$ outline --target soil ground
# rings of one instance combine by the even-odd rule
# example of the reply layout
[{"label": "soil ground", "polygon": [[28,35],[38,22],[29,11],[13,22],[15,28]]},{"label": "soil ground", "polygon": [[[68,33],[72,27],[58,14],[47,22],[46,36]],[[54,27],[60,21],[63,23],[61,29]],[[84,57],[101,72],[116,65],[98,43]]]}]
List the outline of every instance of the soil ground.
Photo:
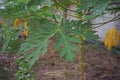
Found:
[{"label": "soil ground", "polygon": [[[96,46],[89,47],[85,45],[84,45],[83,49],[84,61],[84,71],[85,69],[84,76],[85,80],[120,80],[120,54],[117,54],[113,52],[108,51],[106,48],[102,47],[94,47]],[[67,62],[64,58],[60,58],[59,55],[59,51],[54,51],[53,49],[53,45],[54,47],[53,41],[49,44],[48,51],[44,57],[40,57],[39,61],[34,65],[32,69],[34,73],[35,76],[37,77],[36,80],[80,80],[79,77],[79,62],[78,53],[77,55],[74,61],[75,62]],[[2,64],[0,68],[0,80],[15,80],[14,73],[15,75],[16,70],[16,66],[15,62],[16,54],[3,54],[5,55],[0,55],[0,64]],[[4,63],[4,67],[3,65]]]}]

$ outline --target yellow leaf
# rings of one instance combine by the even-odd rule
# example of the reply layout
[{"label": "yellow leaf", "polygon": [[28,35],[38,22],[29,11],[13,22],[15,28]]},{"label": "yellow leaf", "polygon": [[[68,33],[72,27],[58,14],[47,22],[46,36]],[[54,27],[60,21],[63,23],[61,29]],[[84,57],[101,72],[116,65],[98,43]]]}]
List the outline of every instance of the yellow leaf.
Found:
[{"label": "yellow leaf", "polygon": [[14,27],[18,27],[20,22],[19,23],[19,19],[17,17],[14,22]]},{"label": "yellow leaf", "polygon": [[28,31],[24,29],[23,32],[24,36],[27,37],[28,35]]}]

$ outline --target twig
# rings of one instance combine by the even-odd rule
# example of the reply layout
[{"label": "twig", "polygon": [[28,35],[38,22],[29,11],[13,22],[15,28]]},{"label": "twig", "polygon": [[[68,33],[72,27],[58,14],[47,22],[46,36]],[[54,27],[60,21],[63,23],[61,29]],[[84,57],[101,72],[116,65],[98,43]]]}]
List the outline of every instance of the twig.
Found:
[{"label": "twig", "polygon": [[67,10],[72,11],[72,12],[77,13],[76,11],[69,9],[65,7],[55,0],[52,0],[61,7]]},{"label": "twig", "polygon": [[[63,13],[66,14],[68,17],[68,15],[74,17],[75,18],[79,18],[75,15],[71,14],[69,14],[66,12],[67,13]],[[62,13],[63,12],[59,10],[54,8],[54,10],[58,11],[58,12]],[[65,16],[63,14],[60,15]]]},{"label": "twig", "polygon": [[[92,29],[94,29],[100,27],[110,22],[117,21],[117,20],[120,20],[120,17],[119,16],[120,16],[120,14],[110,20],[105,22],[102,22],[103,23],[91,24],[91,25],[99,25],[99,26],[94,27]],[[119,17],[119,18],[118,17]]]}]

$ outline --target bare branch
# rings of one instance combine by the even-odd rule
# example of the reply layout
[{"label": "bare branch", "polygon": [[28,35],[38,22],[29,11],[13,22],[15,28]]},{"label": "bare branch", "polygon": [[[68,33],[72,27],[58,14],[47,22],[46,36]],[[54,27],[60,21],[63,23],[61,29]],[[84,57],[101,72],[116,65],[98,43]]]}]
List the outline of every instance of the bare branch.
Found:
[{"label": "bare branch", "polygon": [[105,22],[94,24],[90,24],[93,25],[98,25],[98,26],[91,28],[94,29],[100,27],[110,22],[111,22],[115,21],[120,20],[120,19],[119,15],[120,17],[120,14],[110,20]]}]

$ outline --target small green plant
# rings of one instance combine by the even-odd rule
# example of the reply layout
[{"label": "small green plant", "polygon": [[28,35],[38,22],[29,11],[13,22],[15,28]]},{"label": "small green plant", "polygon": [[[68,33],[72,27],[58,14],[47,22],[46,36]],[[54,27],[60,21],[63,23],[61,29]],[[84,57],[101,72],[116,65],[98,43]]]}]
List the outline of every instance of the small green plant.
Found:
[{"label": "small green plant", "polygon": [[17,59],[18,71],[16,74],[16,80],[34,80],[34,78],[31,74],[31,72],[28,64],[26,63],[28,62],[24,57],[23,55],[19,55],[21,56]]}]

